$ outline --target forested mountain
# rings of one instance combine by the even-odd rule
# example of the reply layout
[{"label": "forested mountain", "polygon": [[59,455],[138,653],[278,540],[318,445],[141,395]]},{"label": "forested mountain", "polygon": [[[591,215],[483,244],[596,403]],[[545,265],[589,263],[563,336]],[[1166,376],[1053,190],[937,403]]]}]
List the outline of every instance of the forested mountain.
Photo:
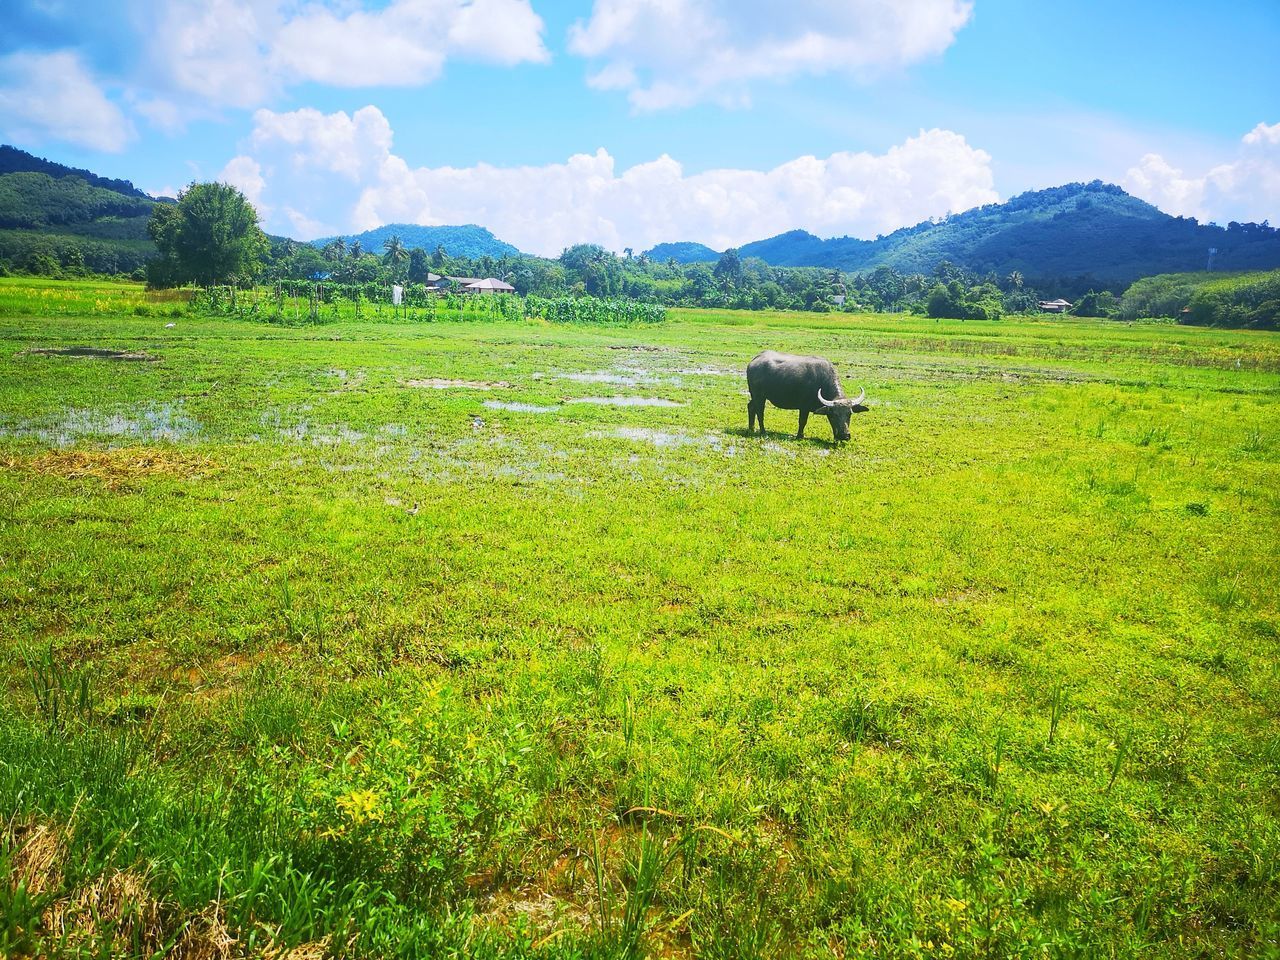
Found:
[{"label": "forested mountain", "polygon": [[[488,229],[475,225],[451,226],[424,226],[409,224],[391,224],[360,233],[341,237],[347,245],[358,242],[365,251],[376,254],[382,253],[386,243],[391,237],[398,237],[405,248],[419,248],[432,253],[441,246],[449,256],[469,258],[515,256],[521,254],[517,248],[496,238]],[[310,241],[312,246],[323,248],[339,238],[328,237]]]},{"label": "forested mountain", "polygon": [[9,173],[28,172],[42,173],[55,178],[71,176],[77,177],[92,186],[140,199],[152,199],[129,181],[102,177],[83,169],[70,167],[38,157],[9,145],[0,145],[0,175]]},{"label": "forested mountain", "polygon": [[644,256],[653,261],[666,263],[672,260],[680,264],[685,264],[701,262],[716,262],[722,254],[703,244],[692,242],[676,242],[674,243],[661,243],[644,252]]},{"label": "forested mountain", "polygon": [[148,198],[131,196],[92,185],[78,176],[68,175],[56,178],[44,173],[30,172],[17,172],[0,175],[0,229],[41,229],[55,226],[80,225],[107,218],[124,219],[141,218],[144,224],[156,202]]},{"label": "forested mountain", "polygon": [[100,177],[88,171],[50,162],[9,146],[0,146],[0,260],[20,270],[43,274],[63,272],[133,273],[157,253],[145,229],[156,202],[128,181]]},{"label": "forested mountain", "polygon": [[927,273],[944,260],[976,273],[1003,276],[1016,270],[1030,279],[1048,282],[1063,278],[1091,278],[1101,285],[1120,287],[1142,276],[1205,268],[1211,248],[1216,248],[1213,268],[1225,270],[1267,269],[1280,266],[1280,231],[1263,225],[1233,223],[1224,228],[1166,214],[1115,186],[1097,181],[1020,194],[1004,203],[988,205],[935,221],[927,221],[869,241],[846,237],[823,240],[799,230],[739,247],[741,257],[757,257],[777,266],[819,266],[862,272],[884,264],[904,273]]}]

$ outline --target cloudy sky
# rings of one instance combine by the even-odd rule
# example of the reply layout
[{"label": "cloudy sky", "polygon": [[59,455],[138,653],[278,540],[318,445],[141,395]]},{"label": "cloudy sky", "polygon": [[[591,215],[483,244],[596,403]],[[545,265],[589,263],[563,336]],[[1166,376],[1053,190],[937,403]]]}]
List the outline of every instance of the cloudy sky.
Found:
[{"label": "cloudy sky", "polygon": [[257,204],[267,230],[304,239],[392,223],[480,223],[526,251],[552,255],[575,241],[641,250],[663,240],[697,240],[719,249],[800,227],[818,234],[866,237],[1032,189],[1097,178],[1114,182],[1170,212],[1214,221],[1280,219],[1280,1],[1238,0],[1216,5],[1188,0],[788,0],[205,0],[201,2],[8,0],[0,40],[0,139],[58,161],[127,179],[158,195],[207,178],[233,182]]}]

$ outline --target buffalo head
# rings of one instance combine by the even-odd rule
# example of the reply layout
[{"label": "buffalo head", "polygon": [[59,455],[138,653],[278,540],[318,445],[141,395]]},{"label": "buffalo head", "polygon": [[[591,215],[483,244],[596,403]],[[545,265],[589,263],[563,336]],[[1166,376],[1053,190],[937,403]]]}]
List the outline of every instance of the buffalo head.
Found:
[{"label": "buffalo head", "polygon": [[863,404],[865,397],[865,389],[861,390],[858,397],[852,399],[840,397],[835,400],[827,400],[819,388],[818,398],[823,408],[819,413],[828,417],[831,424],[834,438],[838,441],[846,441],[850,439],[850,422],[852,414],[866,412],[870,408]]}]

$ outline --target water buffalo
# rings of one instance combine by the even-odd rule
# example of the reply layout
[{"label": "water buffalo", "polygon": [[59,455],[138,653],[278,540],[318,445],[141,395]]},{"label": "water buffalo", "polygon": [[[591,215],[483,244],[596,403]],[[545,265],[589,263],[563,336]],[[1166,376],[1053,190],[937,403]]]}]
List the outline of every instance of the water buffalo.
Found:
[{"label": "water buffalo", "polygon": [[869,408],[863,404],[865,388],[855,400],[844,397],[835,368],[828,360],[817,357],[783,354],[772,351],[764,351],[756,356],[747,367],[747,378],[751,398],[748,405],[749,422],[748,431],[753,432],[757,418],[760,425],[760,433],[764,433],[763,415],[766,401],[773,403],[777,408],[800,411],[797,439],[803,439],[807,419],[811,413],[829,417],[835,441],[847,441],[850,437],[849,425],[852,413],[866,412]]}]

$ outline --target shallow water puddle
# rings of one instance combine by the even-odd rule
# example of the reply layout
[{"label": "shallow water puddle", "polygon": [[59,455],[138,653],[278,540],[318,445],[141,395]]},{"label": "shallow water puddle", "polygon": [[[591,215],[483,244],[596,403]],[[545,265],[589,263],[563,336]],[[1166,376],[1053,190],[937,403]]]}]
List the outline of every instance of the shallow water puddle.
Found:
[{"label": "shallow water puddle", "polygon": [[661,398],[620,396],[612,397],[586,397],[566,400],[565,403],[588,404],[625,407],[682,407],[686,404]]},{"label": "shallow water puddle", "polygon": [[712,434],[694,434],[681,430],[665,430],[643,427],[627,427],[623,426],[601,431],[594,431],[586,435],[591,438],[609,438],[629,440],[648,443],[661,448],[671,448],[687,446],[697,446],[720,450],[723,445],[720,438]]},{"label": "shallow water puddle", "polygon": [[615,373],[600,371],[602,372],[587,372],[563,374],[558,375],[558,379],[584,383],[596,383],[625,386],[636,386],[652,384],[663,382],[660,378],[646,372],[638,371],[631,373]]},{"label": "shallow water puddle", "polygon": [[121,412],[110,412],[99,410],[69,409],[51,421],[24,421],[13,427],[0,427],[0,436],[31,437],[58,447],[68,446],[81,439],[102,437],[126,439],[132,441],[180,441],[190,439],[201,432],[201,424],[185,414],[177,404],[152,404]]},{"label": "shallow water puddle", "polygon": [[721,368],[709,367],[696,367],[692,368],[681,369],[677,371],[680,375],[697,376],[732,376],[739,375],[742,371]]},{"label": "shallow water puddle", "polygon": [[337,379],[337,389],[331,392],[336,393],[346,390],[358,390],[362,388],[366,380],[367,375],[365,370],[358,369],[351,373],[344,369],[338,368],[332,368],[324,371],[325,376]]},{"label": "shallow water puddle", "polygon": [[55,356],[78,358],[91,358],[130,361],[156,362],[159,358],[140,351],[128,351],[82,346],[63,347],[31,348],[21,352],[26,355]]},{"label": "shallow water puddle", "polygon": [[492,382],[435,378],[417,379],[403,381],[404,385],[411,388],[434,389],[440,390],[447,389],[503,389],[512,387],[510,383],[503,381]]},{"label": "shallow water puddle", "polygon": [[488,409],[515,412],[541,414],[553,413],[559,410],[559,406],[549,406],[520,402],[513,402],[493,400],[485,400],[482,405]]},{"label": "shallow water puddle", "polygon": [[327,446],[359,443],[366,439],[367,434],[341,424],[334,425],[314,426],[305,420],[292,426],[279,429],[279,435],[286,440],[307,443],[316,446]]}]

